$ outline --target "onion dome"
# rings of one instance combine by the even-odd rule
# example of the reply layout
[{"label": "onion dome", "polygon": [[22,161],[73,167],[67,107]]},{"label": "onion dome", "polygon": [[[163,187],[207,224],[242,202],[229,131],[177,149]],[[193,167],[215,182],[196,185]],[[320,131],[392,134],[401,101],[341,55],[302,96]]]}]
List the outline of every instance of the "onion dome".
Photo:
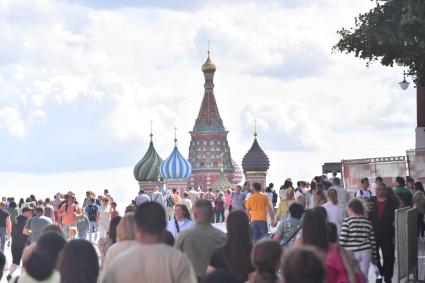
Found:
[{"label": "onion dome", "polygon": [[254,141],[250,149],[249,150],[245,155],[242,161],[242,167],[244,172],[255,171],[266,172],[269,168],[270,164],[268,156],[266,155],[259,145],[257,140],[256,137],[256,133],[254,135],[255,137]]},{"label": "onion dome", "polygon": [[208,55],[207,59],[203,65],[202,66],[202,70],[204,73],[207,72],[214,72],[216,71],[216,67],[214,63],[212,61],[210,57],[210,53],[208,50]]},{"label": "onion dome", "polygon": [[[191,176],[192,170],[191,163],[182,156],[177,147],[177,140],[176,135],[174,141],[175,145],[173,150],[169,157],[163,161],[160,168],[161,176],[165,179],[174,179],[172,180],[181,179],[187,179]],[[175,127],[175,131],[177,130]]]},{"label": "onion dome", "polygon": [[230,188],[233,188],[234,186],[227,178],[224,173],[223,154],[221,155],[220,174],[216,180],[211,186],[212,189],[215,190],[224,191]]},{"label": "onion dome", "polygon": [[233,171],[231,180],[233,184],[238,184],[242,181],[244,176],[242,170],[239,165],[238,165],[236,161],[232,160],[232,166],[234,167],[234,171]]},{"label": "onion dome", "polygon": [[151,181],[157,181],[158,177],[158,169],[162,163],[162,159],[155,150],[152,139],[152,133],[151,135],[151,139],[148,150],[143,157],[135,166],[133,172],[135,179],[140,182]]}]

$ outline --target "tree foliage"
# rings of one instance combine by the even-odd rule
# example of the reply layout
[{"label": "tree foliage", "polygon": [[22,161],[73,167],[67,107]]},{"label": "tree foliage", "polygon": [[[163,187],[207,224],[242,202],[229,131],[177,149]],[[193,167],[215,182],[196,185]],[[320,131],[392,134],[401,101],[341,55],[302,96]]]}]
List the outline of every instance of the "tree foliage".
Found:
[{"label": "tree foliage", "polygon": [[360,15],[355,18],[355,27],[349,29],[343,28],[337,31],[341,37],[338,43],[334,46],[334,50],[347,53],[353,53],[357,57],[367,60],[367,66],[373,61],[380,60],[380,63],[385,66],[393,66],[394,63],[405,66],[417,85],[425,86],[425,0],[371,0],[375,3],[375,7],[368,12]]}]

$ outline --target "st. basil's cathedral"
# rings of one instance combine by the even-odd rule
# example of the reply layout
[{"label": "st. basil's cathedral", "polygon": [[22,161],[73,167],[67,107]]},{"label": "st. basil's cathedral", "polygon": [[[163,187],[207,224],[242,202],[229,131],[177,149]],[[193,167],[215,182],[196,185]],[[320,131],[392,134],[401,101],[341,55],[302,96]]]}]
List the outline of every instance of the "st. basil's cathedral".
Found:
[{"label": "st. basil's cathedral", "polygon": [[210,57],[210,51],[206,61],[202,66],[202,70],[205,79],[203,100],[193,129],[190,133],[191,137],[189,148],[189,158],[185,159],[178,149],[178,143],[176,135],[174,141],[174,147],[170,155],[164,161],[158,154],[153,144],[153,135],[150,133],[150,143],[147,151],[143,157],[136,165],[133,172],[140,188],[149,193],[156,186],[166,185],[167,189],[175,188],[181,192],[186,191],[189,186],[199,190],[205,191],[210,188],[217,189],[221,191],[239,184],[245,175],[245,182],[251,184],[255,182],[261,183],[264,189],[266,182],[266,176],[270,164],[267,156],[258,144],[256,131],[254,135],[254,142],[242,160],[242,171],[236,162],[232,159],[230,147],[227,138],[228,133],[220,116],[214,93],[214,76],[216,68]]}]

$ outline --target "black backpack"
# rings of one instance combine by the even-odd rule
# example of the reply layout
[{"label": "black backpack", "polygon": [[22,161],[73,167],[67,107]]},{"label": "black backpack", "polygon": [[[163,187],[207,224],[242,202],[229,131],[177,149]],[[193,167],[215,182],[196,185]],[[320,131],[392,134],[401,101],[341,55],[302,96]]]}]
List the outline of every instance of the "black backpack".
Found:
[{"label": "black backpack", "polygon": [[275,204],[277,203],[278,197],[277,193],[273,190],[272,193],[272,203]]},{"label": "black backpack", "polygon": [[96,206],[94,205],[89,205],[89,214],[88,212],[89,219],[96,219],[97,215],[97,210],[98,210]]}]

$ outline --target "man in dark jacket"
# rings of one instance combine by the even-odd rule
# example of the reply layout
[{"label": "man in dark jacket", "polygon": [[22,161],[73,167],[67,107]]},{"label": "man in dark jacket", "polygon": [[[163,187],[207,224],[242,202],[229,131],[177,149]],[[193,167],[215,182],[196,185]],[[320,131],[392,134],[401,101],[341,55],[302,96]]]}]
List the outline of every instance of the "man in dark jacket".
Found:
[{"label": "man in dark jacket", "polygon": [[[386,188],[384,184],[377,184],[376,189],[376,196],[372,197],[369,202],[370,210],[368,215],[374,230],[376,239],[377,257],[377,265],[386,282],[392,282],[395,254],[395,230],[394,226],[395,216],[395,210],[398,209],[398,204],[395,199],[391,198],[386,192],[385,190],[391,190],[390,188]],[[381,250],[383,259],[383,264],[381,264],[379,250]]]}]

